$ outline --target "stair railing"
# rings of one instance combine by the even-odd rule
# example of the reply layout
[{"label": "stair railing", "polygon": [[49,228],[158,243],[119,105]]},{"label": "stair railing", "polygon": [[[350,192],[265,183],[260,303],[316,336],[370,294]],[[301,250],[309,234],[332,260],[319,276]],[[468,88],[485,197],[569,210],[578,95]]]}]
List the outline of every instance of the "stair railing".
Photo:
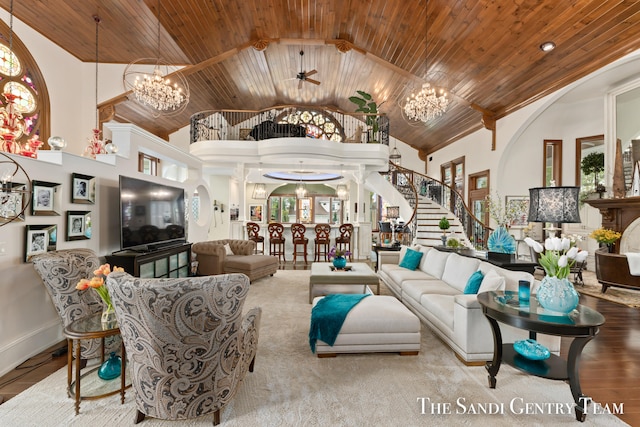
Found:
[{"label": "stair railing", "polygon": [[[479,250],[487,250],[487,240],[492,229],[486,225],[473,214],[465,203],[463,197],[453,188],[441,181],[415,171],[410,170],[394,164],[390,161],[390,173],[394,172],[406,178],[414,192],[414,198],[412,203],[411,199],[407,199],[414,210],[412,218],[412,233],[415,237],[417,229],[417,221],[413,221],[416,217],[418,202],[418,196],[427,197],[453,213],[461,224],[467,237],[474,247]],[[400,193],[404,195],[405,193],[399,189]]]},{"label": "stair railing", "polygon": [[389,168],[388,172],[383,174],[385,177],[407,201],[412,209],[411,217],[405,223],[404,228],[410,232],[412,241],[417,234],[417,222],[418,194],[417,189],[414,184],[413,175],[413,171],[402,167],[390,161],[389,162]]}]

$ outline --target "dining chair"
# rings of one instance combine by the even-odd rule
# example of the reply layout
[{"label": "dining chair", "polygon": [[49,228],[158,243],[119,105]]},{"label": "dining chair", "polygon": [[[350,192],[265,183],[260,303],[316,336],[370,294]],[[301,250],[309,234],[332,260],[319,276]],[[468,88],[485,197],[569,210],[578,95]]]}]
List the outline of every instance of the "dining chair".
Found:
[{"label": "dining chair", "polygon": [[324,260],[328,262],[328,256],[330,244],[330,240],[331,226],[328,224],[317,224],[314,229],[316,234],[314,241],[315,251],[314,261],[321,261],[320,257],[323,256]]},{"label": "dining chair", "polygon": [[[308,239],[305,235],[306,231],[306,227],[302,224],[298,223],[291,224],[291,228],[293,247],[293,262],[295,263],[297,260],[297,254],[303,254],[305,264],[308,263],[307,259],[307,255]],[[302,246],[302,250],[297,249],[300,246]]]},{"label": "dining chair", "polygon": [[[256,242],[256,246],[255,253],[260,253],[264,254],[264,244],[265,238],[259,234],[260,230],[260,225],[254,222],[248,222],[246,226],[247,226],[248,239]],[[260,247],[258,246],[260,243]]]},{"label": "dining chair", "polygon": [[353,259],[353,253],[351,249],[351,240],[353,233],[354,229],[353,225],[349,223],[344,224],[340,225],[339,230],[340,235],[335,239],[336,245],[336,249],[350,252],[349,259],[351,262]]},{"label": "dining chair", "polygon": [[277,256],[279,261],[280,261],[281,256],[283,261],[286,261],[285,250],[285,243],[286,239],[284,236],[284,226],[280,223],[270,223],[268,226],[269,239],[270,249],[270,255]]}]

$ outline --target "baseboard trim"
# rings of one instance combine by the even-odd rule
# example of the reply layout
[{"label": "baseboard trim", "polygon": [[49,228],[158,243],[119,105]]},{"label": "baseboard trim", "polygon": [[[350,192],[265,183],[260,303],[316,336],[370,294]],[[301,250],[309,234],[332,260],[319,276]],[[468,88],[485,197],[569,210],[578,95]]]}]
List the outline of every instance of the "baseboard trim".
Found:
[{"label": "baseboard trim", "polygon": [[3,376],[30,358],[40,353],[50,347],[64,340],[61,324],[57,318],[56,320],[48,323],[26,335],[24,335],[2,347],[0,350],[0,365],[2,368],[0,371],[0,376]]}]

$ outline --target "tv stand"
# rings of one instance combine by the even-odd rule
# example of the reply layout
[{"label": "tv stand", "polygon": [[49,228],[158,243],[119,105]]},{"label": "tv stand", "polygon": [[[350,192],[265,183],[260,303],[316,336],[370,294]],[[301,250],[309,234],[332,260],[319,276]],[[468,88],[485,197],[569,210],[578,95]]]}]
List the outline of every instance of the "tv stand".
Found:
[{"label": "tv stand", "polygon": [[176,243],[174,241],[172,245],[163,247],[150,252],[140,252],[132,250],[118,251],[106,256],[106,260],[112,267],[116,266],[124,268],[126,272],[134,276],[144,278],[179,277],[186,277],[190,275],[191,253],[191,243],[183,242]]}]

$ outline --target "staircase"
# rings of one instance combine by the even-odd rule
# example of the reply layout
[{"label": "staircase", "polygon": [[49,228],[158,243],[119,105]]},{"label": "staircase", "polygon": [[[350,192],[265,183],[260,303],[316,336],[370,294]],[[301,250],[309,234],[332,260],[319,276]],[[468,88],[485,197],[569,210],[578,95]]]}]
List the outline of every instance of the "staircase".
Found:
[{"label": "staircase", "polygon": [[[439,222],[443,216],[449,220],[450,226],[447,236],[458,239],[465,246],[480,249],[486,249],[486,241],[491,229],[482,223],[473,215],[465,204],[461,195],[444,183],[417,172],[403,168],[390,162],[389,172],[385,173],[385,178],[407,202],[407,207],[413,209],[413,213],[407,223],[416,243],[428,246],[442,245],[442,238],[443,232],[439,227]],[[443,206],[451,206],[451,211]]]},{"label": "staircase", "polygon": [[442,217],[446,217],[450,223],[450,227],[447,234],[449,238],[453,237],[461,241],[466,245],[469,243],[463,227],[459,220],[448,210],[426,197],[419,196],[419,198],[415,221],[416,225],[415,242],[425,246],[435,246],[442,245],[441,239],[443,232],[439,227],[439,223]]}]

